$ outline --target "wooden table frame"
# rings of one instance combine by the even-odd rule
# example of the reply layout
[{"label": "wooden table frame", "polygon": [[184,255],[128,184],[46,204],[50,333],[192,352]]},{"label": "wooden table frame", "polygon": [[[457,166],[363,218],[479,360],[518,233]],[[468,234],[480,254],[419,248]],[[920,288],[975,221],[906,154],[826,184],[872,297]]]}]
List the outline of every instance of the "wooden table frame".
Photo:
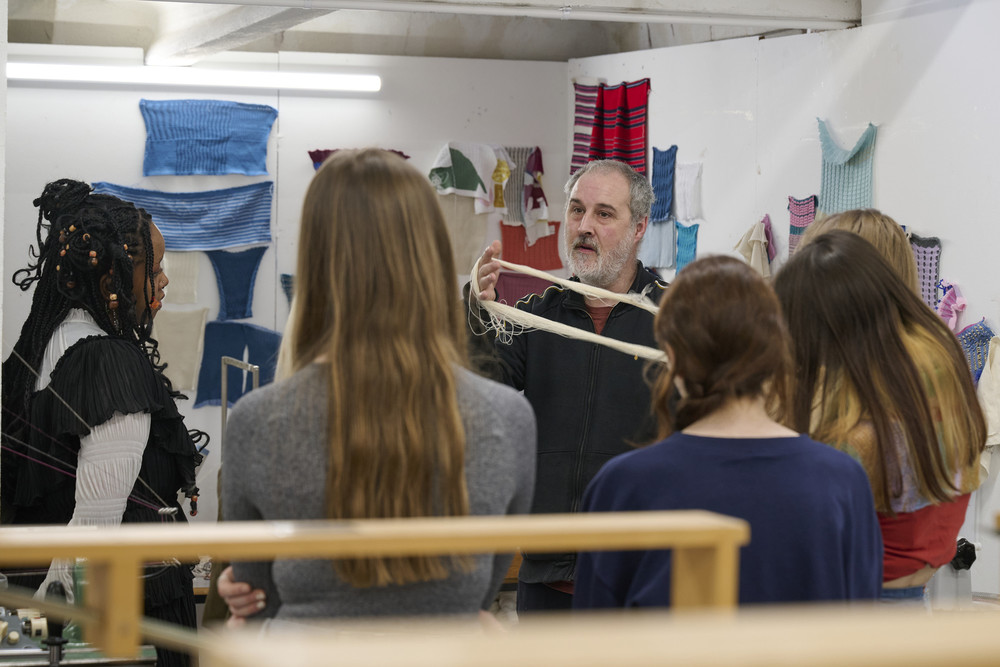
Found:
[{"label": "wooden table frame", "polygon": [[88,562],[88,588],[83,612],[74,616],[83,624],[87,639],[111,657],[134,656],[139,646],[142,597],[140,574],[143,563],[171,558],[194,562],[203,554],[230,560],[264,560],[293,557],[318,558],[551,551],[658,549],[673,549],[671,605],[676,609],[705,607],[734,608],[737,602],[739,547],[749,542],[749,525],[744,521],[704,511],[657,512],[434,518],[332,522],[238,522],[123,526],[117,529],[77,527],[0,527],[0,567],[15,565],[45,565],[55,558],[86,558]]}]

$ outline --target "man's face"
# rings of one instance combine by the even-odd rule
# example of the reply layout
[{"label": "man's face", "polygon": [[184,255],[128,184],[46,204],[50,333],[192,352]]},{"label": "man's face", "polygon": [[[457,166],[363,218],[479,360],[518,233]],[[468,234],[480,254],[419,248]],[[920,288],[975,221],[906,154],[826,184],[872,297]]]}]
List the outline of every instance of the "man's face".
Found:
[{"label": "man's face", "polygon": [[638,244],[645,230],[645,220],[633,226],[629,204],[629,186],[625,176],[615,172],[589,172],[580,178],[571,191],[566,213],[566,243],[570,270],[586,284],[611,290],[623,275],[633,267]]}]

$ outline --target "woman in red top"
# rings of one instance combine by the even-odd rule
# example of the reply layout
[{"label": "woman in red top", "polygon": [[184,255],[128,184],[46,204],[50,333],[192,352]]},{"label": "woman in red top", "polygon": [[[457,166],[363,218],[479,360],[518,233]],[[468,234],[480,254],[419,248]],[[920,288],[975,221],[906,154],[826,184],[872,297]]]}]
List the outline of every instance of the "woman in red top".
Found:
[{"label": "woman in red top", "polygon": [[854,233],[838,230],[819,235],[800,248],[776,278],[775,288],[784,309],[794,347],[796,370],[791,426],[854,456],[868,471],[885,544],[883,599],[922,598],[924,586],[938,568],[952,559],[971,491],[979,486],[978,459],[985,442],[986,429],[967,362],[957,341],[941,319],[922,301],[872,245]]}]

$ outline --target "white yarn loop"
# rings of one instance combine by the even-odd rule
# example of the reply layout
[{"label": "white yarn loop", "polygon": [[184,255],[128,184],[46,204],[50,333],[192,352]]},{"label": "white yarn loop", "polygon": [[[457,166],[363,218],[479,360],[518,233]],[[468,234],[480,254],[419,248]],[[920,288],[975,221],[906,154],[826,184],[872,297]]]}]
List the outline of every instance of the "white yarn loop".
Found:
[{"label": "white yarn loop", "polygon": [[[583,330],[544,318],[494,300],[478,302],[479,307],[489,315],[489,322],[484,321],[482,317],[477,317],[486,331],[493,330],[501,342],[510,344],[514,336],[532,330],[542,330],[568,338],[599,344],[632,356],[662,363],[668,362],[665,353],[657,348],[627,342]],[[645,294],[629,293],[618,293],[577,282],[563,279],[533,268],[496,259],[501,266],[510,270],[544,279],[581,294],[606,301],[626,303],[655,314],[659,309]],[[471,288],[469,298],[478,300],[480,257],[471,269]],[[468,312],[475,313],[476,309],[472,307]]]}]

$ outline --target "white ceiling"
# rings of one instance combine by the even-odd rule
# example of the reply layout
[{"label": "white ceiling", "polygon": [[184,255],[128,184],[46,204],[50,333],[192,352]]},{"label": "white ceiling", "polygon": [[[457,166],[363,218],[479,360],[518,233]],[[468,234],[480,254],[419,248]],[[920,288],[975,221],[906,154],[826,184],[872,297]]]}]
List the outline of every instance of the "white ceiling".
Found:
[{"label": "white ceiling", "polygon": [[563,61],[573,58],[756,35],[773,35],[799,31],[841,28],[861,24],[862,0],[459,0],[421,1],[373,0],[188,0],[8,0],[8,38],[10,42],[139,47],[145,50],[147,64],[184,65],[225,50],[288,51]]}]

